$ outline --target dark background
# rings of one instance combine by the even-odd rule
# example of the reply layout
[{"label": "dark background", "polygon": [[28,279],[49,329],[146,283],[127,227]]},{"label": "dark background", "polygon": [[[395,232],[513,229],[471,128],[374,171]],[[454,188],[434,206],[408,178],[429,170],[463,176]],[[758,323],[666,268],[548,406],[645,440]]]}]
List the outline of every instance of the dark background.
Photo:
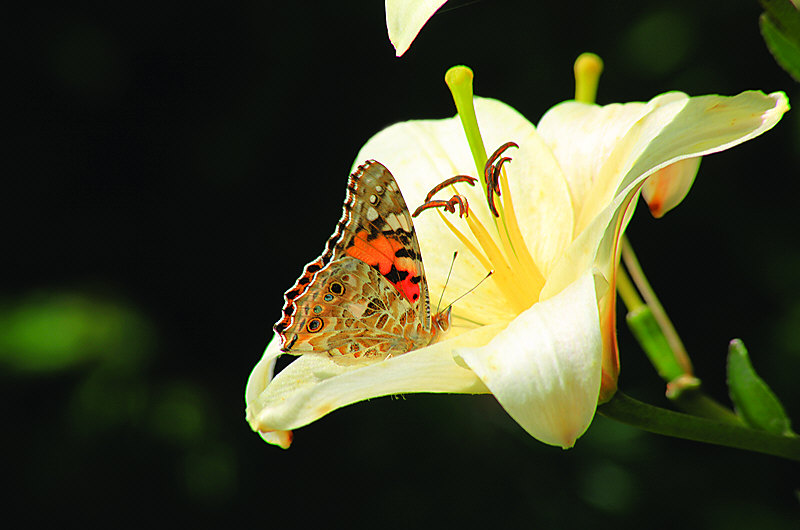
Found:
[{"label": "dark background", "polygon": [[[242,524],[364,528],[444,525],[456,527],[629,528],[661,525],[712,528],[797,528],[799,467],[778,458],[651,435],[599,417],[570,452],[546,446],[525,435],[491,397],[407,395],[348,407],[296,432],[289,451],[266,445],[244,422],[244,383],[270,337],[286,291],[306,263],[317,256],[340,214],[344,183],[357,151],[370,136],[395,121],[452,116],[455,111],[442,77],[449,66],[466,63],[476,72],[475,93],[505,100],[535,122],[550,106],[573,95],[572,63],[579,52],[594,51],[606,61],[597,102],[645,100],[665,91],[734,94],[746,89],[783,90],[796,99],[799,87],[776,65],[759,36],[756,1],[568,2],[453,1],[431,20],[403,59],[396,59],[386,34],[382,1],[281,4],[268,2],[106,3],[40,7],[12,16],[4,50],[7,169],[2,202],[4,269],[0,299],[0,378],[3,420],[3,478],[13,488],[4,511],[8,521],[19,511],[29,525],[79,522],[113,527],[170,524],[209,526]],[[800,121],[793,110],[773,131],[738,148],[706,159],[687,201],[657,222],[641,207],[628,230],[644,267],[684,340],[709,394],[728,404],[723,376],[727,341],[740,336],[749,347],[756,368],[782,399],[791,416],[800,418],[798,325],[800,321],[800,252],[797,215]],[[638,398],[667,407],[661,382],[625,329],[620,330],[623,390]]]}]

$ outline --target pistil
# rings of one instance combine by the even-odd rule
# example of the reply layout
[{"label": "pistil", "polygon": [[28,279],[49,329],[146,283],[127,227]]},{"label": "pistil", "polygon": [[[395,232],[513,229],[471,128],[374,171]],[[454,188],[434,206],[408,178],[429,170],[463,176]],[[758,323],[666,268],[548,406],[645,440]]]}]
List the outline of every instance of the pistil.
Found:
[{"label": "pistil", "polygon": [[487,191],[487,199],[491,213],[491,222],[495,228],[496,236],[491,235],[473,209],[466,217],[467,226],[480,247],[476,246],[448,220],[443,221],[481,263],[496,272],[492,277],[515,312],[519,313],[535,303],[544,284],[544,278],[534,261],[523,239],[513,207],[506,170],[503,163],[510,161],[510,157],[499,158],[503,151],[514,144],[509,143],[497,150],[491,159],[487,155],[478,125],[474,107],[472,85],[473,74],[468,67],[458,66],[448,70],[445,80],[453,96],[481,183],[481,188]]}]

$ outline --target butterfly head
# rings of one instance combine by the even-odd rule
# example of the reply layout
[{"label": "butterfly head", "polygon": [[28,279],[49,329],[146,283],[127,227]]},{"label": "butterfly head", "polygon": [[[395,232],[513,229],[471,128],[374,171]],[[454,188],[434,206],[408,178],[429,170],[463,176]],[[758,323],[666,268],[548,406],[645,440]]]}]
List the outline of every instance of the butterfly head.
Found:
[{"label": "butterfly head", "polygon": [[433,318],[434,322],[435,331],[443,333],[448,331],[451,325],[451,317],[452,305],[450,305],[441,312],[435,314]]}]

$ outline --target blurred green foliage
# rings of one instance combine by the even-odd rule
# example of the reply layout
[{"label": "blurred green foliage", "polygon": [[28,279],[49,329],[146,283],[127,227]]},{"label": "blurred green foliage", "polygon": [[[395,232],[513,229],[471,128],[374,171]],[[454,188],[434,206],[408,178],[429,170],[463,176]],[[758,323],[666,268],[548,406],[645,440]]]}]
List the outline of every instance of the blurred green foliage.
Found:
[{"label": "blurred green foliage", "polygon": [[140,315],[120,301],[105,300],[75,292],[44,293],[40,292],[20,299],[0,301],[0,362],[12,371],[33,375],[39,373],[70,369],[92,362],[100,362],[118,366],[123,365],[125,370],[141,363],[150,350],[153,332],[148,322]]},{"label": "blurred green foliage", "polygon": [[796,4],[788,0],[762,0],[761,2],[765,9],[759,20],[761,31],[766,44],[780,66],[790,74],[796,81],[800,82],[800,12]]}]

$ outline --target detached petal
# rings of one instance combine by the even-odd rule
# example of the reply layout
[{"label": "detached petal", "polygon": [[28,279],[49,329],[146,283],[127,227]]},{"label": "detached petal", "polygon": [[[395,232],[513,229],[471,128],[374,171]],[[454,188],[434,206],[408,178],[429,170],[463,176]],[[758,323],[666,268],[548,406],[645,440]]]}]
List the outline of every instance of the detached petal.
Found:
[{"label": "detached petal", "polygon": [[404,54],[429,18],[444,4],[447,0],[385,0],[386,23],[390,40],[395,48],[397,58]]},{"label": "detached petal", "polygon": [[[549,300],[535,304],[516,318],[511,324],[484,347],[457,349],[456,353],[481,379],[508,413],[530,434],[541,441],[566,448],[572,447],[579,436],[588,428],[596,409],[601,377],[602,340],[597,302],[598,296],[594,274],[588,270],[577,281]],[[609,286],[600,281],[600,289],[604,290]]]},{"label": "detached petal", "polygon": [[[270,384],[256,392],[257,383],[253,389],[256,397],[248,402],[248,420],[253,428],[261,432],[286,431],[304,426],[339,408],[356,402],[387,395],[418,392],[475,394],[489,392],[473,372],[454,362],[451,349],[468,344],[486,344],[499,330],[501,326],[485,326],[464,333],[453,339],[385,360],[369,361],[331,357],[325,354],[306,354],[295,360],[275,377]],[[252,396],[248,387],[248,398]]]}]

